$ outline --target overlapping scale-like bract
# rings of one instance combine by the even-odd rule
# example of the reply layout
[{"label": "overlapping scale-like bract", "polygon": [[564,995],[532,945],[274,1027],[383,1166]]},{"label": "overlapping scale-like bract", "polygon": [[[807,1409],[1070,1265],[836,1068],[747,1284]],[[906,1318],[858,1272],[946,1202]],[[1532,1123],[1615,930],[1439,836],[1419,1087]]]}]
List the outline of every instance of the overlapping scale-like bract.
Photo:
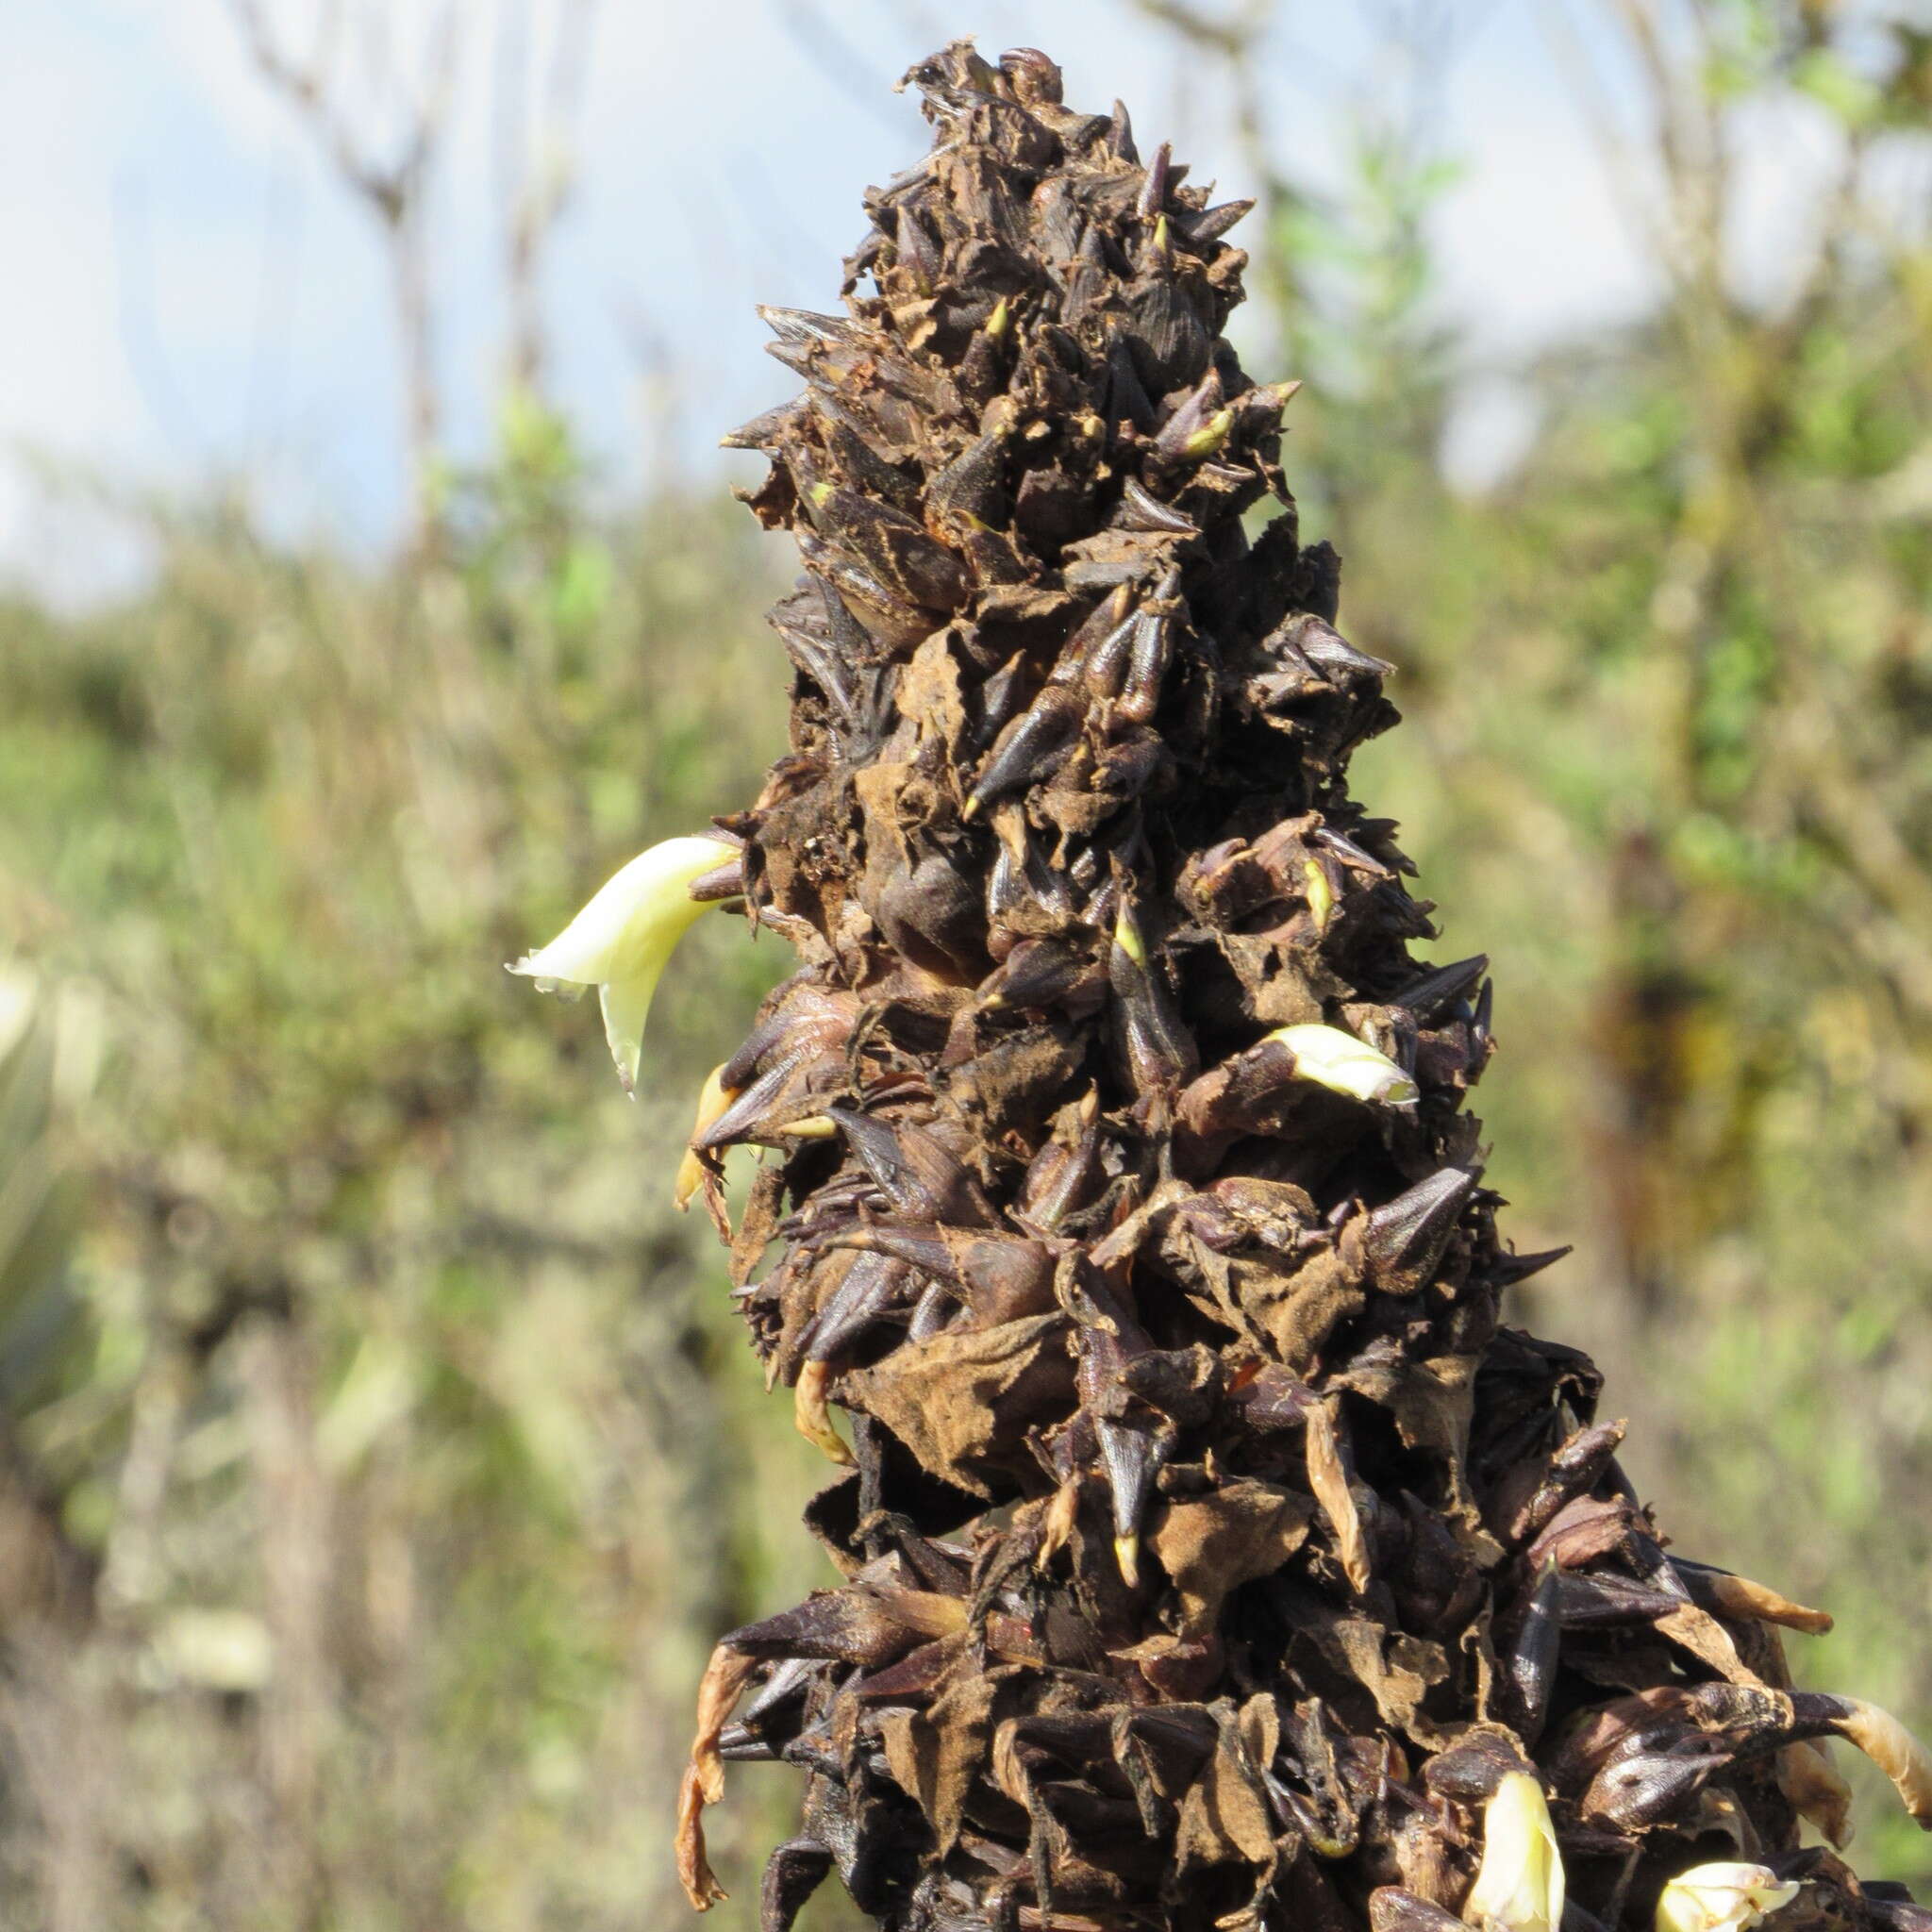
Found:
[{"label": "overlapping scale-like bract", "polygon": [[[1504,1324],[1505,1290],[1549,1260],[1501,1244],[1466,1097],[1492,1050],[1485,961],[1416,958],[1433,933],[1392,832],[1347,794],[1349,753],[1394,722],[1382,664],[1338,631],[1338,558],[1302,543],[1276,458],[1289,386],[1256,386],[1224,339],[1245,258],[1224,237],[1237,220],[1161,149],[1143,157],[1126,117],[1068,108],[1053,64],[1028,50],[989,63],[961,42],[913,71],[936,135],[925,160],[870,197],[842,315],[768,313],[805,393],[727,439],[772,459],[751,508],[797,536],[806,574],[772,616],[794,671],[791,743],[753,808],[734,816],[749,910],[800,955],[741,1053],[708,1082],[681,1191],[702,1188],[724,1234],[750,1336],[808,1436],[843,1466],[808,1513],[843,1584],[724,1638],[705,1683],[678,1852],[695,1903],[716,1899],[700,1821],[733,1761],[783,1760],[804,1777],[803,1824],[766,1870],[762,1924],[778,1932],[831,1872],[880,1925],[920,1932],[1035,1928],[1374,1927],[1647,1928],[1671,1878],[1720,1859],[1763,1867],[1779,1912],[1846,1926],[1923,1932],[1924,1914],[1798,1840],[1798,1813],[1840,1823],[1843,1791],[1816,1740],[1837,1735],[1874,1750],[1917,1810],[1932,1782],[1909,1737],[1864,1705],[1790,1690],[1776,1629],[1823,1621],[1762,1587],[1671,1557],[1623,1475],[1588,1358]],[[746,1141],[767,1150],[735,1229],[726,1220],[722,1155]]]}]

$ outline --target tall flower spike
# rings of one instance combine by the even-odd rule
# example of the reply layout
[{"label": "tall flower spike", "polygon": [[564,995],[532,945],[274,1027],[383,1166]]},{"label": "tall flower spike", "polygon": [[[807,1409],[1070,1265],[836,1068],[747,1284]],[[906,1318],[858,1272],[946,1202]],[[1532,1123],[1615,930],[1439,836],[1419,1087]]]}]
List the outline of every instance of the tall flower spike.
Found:
[{"label": "tall flower spike", "polygon": [[1660,1895],[1655,1917],[1656,1932],[1749,1932],[1766,1915],[1792,1902],[1800,1889],[1797,1883],[1780,1882],[1767,1866],[1750,1863],[1714,1862],[1693,1867],[1668,1882]]},{"label": "tall flower spike", "polygon": [[[1662,1557],[1594,1416],[1601,1376],[1580,1352],[1534,1341],[1511,1318],[1513,1287],[1553,1258],[1505,1246],[1467,1100],[1492,1049],[1485,959],[1432,964],[1392,826],[1348,794],[1351,752],[1395,723],[1382,659],[1341,636],[1336,553],[1302,542],[1280,462],[1283,385],[1257,387],[1225,337],[1245,258],[1218,239],[1245,204],[1216,206],[1155,142],[1142,167],[1127,116],[1078,112],[1044,54],[1018,49],[993,66],[961,41],[913,70],[935,136],[927,159],[872,193],[838,317],[774,310],[778,353],[808,392],[735,438],[773,465],[750,508],[796,538],[806,576],[772,614],[793,667],[788,747],[738,830],[745,858],[698,894],[741,889],[799,960],[723,1075],[740,1095],[693,1137],[708,1206],[724,1145],[762,1144],[733,1249],[734,1296],[769,1378],[837,1468],[808,1513],[846,1583],[722,1640],[679,1825],[680,1870],[694,1907],[715,1902],[698,1819],[726,1757],[778,1759],[807,1772],[804,1824],[767,1866],[758,1924],[790,1932],[811,1888],[834,1872],[876,1932],[1191,1932],[1318,1924],[1324,1932],[1444,1932],[1470,1836],[1482,1850],[1464,1916],[1478,1932],[1559,1932],[1564,1913],[1606,1932],[1746,1932],[1734,1892],[1675,1894],[1690,1921],[1652,1927],[1656,1902],[1719,1821],[1775,1874],[1801,1846],[1795,1805],[1838,1821],[1822,1733],[1859,1744],[1932,1824],[1932,1758],[1890,1717],[1848,1698],[1788,1690],[1777,1631],[1826,1621],[1760,1586]],[[1806,1932],[1917,1932],[1912,1909],[1816,1864]],[[1574,1836],[1567,1886],[1544,1790]]]},{"label": "tall flower spike", "polygon": [[542,991],[596,987],[608,1042],[625,1091],[634,1096],[641,1058],[642,1033],[658,983],[677,943],[708,905],[690,897],[691,885],[730,858],[730,848],[718,839],[681,836],[650,847],[608,880],[557,938],[507,969],[533,979]]},{"label": "tall flower spike", "polygon": [[1506,1774],[1485,1807],[1483,1853],[1477,1876],[1462,1910],[1465,1924],[1495,1932],[1557,1932],[1563,1914],[1565,1892],[1564,1869],[1543,1791],[1537,1778],[1522,1771]]}]

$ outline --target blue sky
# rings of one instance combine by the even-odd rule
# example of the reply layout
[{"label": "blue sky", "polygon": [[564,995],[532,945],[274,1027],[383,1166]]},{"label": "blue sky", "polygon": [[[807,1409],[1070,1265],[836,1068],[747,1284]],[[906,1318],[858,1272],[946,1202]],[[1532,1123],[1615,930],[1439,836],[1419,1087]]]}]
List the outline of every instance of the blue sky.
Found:
[{"label": "blue sky", "polygon": [[[9,0],[8,61],[0,69],[0,230],[12,290],[0,315],[0,569],[73,596],[124,577],[134,563],[100,519],[75,512],[75,477],[138,489],[245,475],[277,524],[373,545],[393,533],[402,499],[396,376],[379,247],[369,222],[319,158],[314,142],[251,70],[226,0]],[[925,140],[911,100],[839,85],[801,42],[789,0],[601,0],[575,148],[580,186],[545,276],[558,392],[615,489],[666,460],[707,475],[717,434],[789,391],[788,374],[762,355],[755,301],[830,305],[840,258],[860,232],[859,191],[908,162]],[[1547,29],[1562,0],[1440,0],[1457,24],[1457,53],[1440,80],[1444,143],[1465,168],[1439,220],[1445,308],[1469,320],[1475,360],[1494,364],[1591,321],[1641,309],[1648,292]],[[986,49],[1038,42],[1067,63],[1069,99],[1097,106],[1124,95],[1146,142],[1172,135],[1199,177],[1244,188],[1211,81],[1115,0],[836,0],[823,10],[881,84],[950,31],[975,31]],[[437,181],[433,228],[440,363],[453,444],[459,454],[484,445],[503,335],[491,130],[507,71],[501,35],[522,17],[540,62],[562,0],[454,0],[462,44],[447,161]],[[1269,92],[1300,166],[1318,181],[1340,142],[1341,103],[1402,82],[1377,49],[1376,6],[1290,3],[1268,54]],[[1476,475],[1506,451],[1513,422],[1507,388],[1477,380],[1458,435],[1461,460]],[[387,0],[397,67],[413,69],[431,0]],[[324,0],[261,0],[291,46],[306,45]],[[1806,130],[1780,128],[1765,172],[1768,222]],[[384,125],[380,91],[353,92],[358,125]],[[70,480],[50,494],[48,464]]]}]

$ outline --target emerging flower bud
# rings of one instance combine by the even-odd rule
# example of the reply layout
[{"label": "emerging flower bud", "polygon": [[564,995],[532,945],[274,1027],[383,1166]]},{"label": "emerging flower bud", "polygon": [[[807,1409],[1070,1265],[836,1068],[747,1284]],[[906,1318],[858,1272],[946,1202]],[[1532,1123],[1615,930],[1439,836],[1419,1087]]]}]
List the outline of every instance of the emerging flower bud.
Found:
[{"label": "emerging flower bud", "polygon": [[1266,1037],[1286,1046],[1294,1057],[1293,1076],[1312,1081],[1362,1101],[1395,1106],[1410,1105],[1418,1099],[1418,1086],[1395,1062],[1349,1033],[1324,1024],[1307,1024],[1280,1027]]},{"label": "emerging flower bud", "polygon": [[1217,452],[1226,441],[1234,421],[1234,410],[1224,407],[1210,415],[1203,425],[1185,441],[1180,454],[1188,460],[1203,460]]},{"label": "emerging flower bud", "polygon": [[[724,1084],[724,1063],[716,1068],[706,1077],[698,1101],[691,1141],[697,1141],[738,1096],[738,1091]],[[681,1213],[687,1209],[691,1200],[704,1184],[706,1169],[694,1146],[688,1144],[675,1176],[673,1194],[674,1204]]]},{"label": "emerging flower bud", "polygon": [[1478,1874],[1462,1911],[1464,1924],[1499,1932],[1557,1932],[1564,1912],[1565,1874],[1544,1795],[1538,1779],[1525,1772],[1505,1774],[1485,1807],[1483,1853]]},{"label": "emerging flower bud", "polygon": [[1310,858],[1304,862],[1303,870],[1307,890],[1307,901],[1312,921],[1318,933],[1325,931],[1334,905],[1334,893],[1326,872],[1317,859]]},{"label": "emerging flower bud", "polygon": [[609,879],[555,940],[508,969],[534,979],[542,991],[596,986],[608,1041],[625,1092],[635,1092],[643,1028],[657,984],[678,941],[707,908],[688,893],[691,883],[717,867],[729,849],[716,839],[688,836],[662,841],[637,857]]},{"label": "emerging flower bud", "polygon": [[1769,1867],[1748,1863],[1714,1862],[1695,1866],[1668,1882],[1659,1898],[1655,1920],[1657,1932],[1749,1932],[1763,1916],[1793,1901],[1800,1888],[1797,1883],[1780,1883]]}]

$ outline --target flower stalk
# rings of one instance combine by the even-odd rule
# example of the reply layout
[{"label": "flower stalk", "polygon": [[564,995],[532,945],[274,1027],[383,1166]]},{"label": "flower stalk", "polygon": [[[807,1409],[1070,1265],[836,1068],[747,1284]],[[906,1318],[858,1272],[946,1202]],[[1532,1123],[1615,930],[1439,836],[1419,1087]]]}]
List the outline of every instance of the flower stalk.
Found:
[{"label": "flower stalk", "polygon": [[[1842,1836],[1842,1793],[1817,1744],[1840,1736],[1888,1771],[1912,1816],[1932,1824],[1932,1761],[1900,1724],[1858,1700],[1790,1689],[1781,1632],[1823,1633],[1826,1615],[1668,1550],[1618,1463],[1624,1425],[1598,1420],[1596,1367],[1522,1330],[1514,1289],[1562,1253],[1519,1254],[1504,1241],[1469,1098],[1494,1050],[1487,958],[1431,963],[1392,828],[1349,794],[1352,751],[1394,723],[1386,660],[1343,636],[1334,552],[1303,542],[1281,459],[1287,384],[1255,385],[1224,337],[1245,258],[1224,239],[1246,205],[1212,202],[1163,147],[1145,159],[1126,111],[1080,112],[1037,49],[989,59],[958,42],[911,72],[936,139],[924,161],[870,193],[841,314],[766,311],[801,395],[725,439],[770,462],[749,508],[796,539],[804,575],[772,614],[793,678],[790,743],[753,807],[724,821],[742,848],[676,840],[633,862],[520,972],[599,989],[619,1070],[633,1086],[650,993],[704,897],[732,891],[799,959],[701,1097],[677,1199],[703,1191],[732,1248],[732,1286],[764,1371],[834,1469],[807,1516],[841,1581],[724,1636],[706,1681],[676,1841],[692,1905],[717,1902],[701,1824],[731,1761],[804,1774],[804,1823],[766,1868],[761,1932],[783,1932],[830,1875],[887,1932],[1744,1932],[1805,1896],[1806,1932],[1922,1932],[1913,1909],[1799,1840],[1800,1810]],[[744,1141],[762,1150],[739,1227],[725,1227],[716,1163]],[[1690,1863],[1722,1832],[1740,1863]]]}]

